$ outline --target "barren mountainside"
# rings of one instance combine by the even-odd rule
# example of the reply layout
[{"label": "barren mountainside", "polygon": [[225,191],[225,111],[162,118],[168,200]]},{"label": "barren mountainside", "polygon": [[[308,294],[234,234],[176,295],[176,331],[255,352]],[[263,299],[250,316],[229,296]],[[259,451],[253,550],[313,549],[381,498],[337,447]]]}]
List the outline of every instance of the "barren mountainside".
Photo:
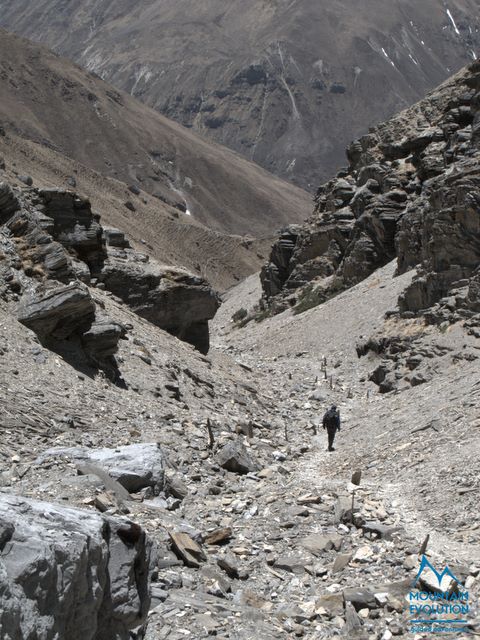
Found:
[{"label": "barren mountainside", "polygon": [[0,23],[9,29],[46,44],[173,119],[237,151],[276,174],[312,190],[343,163],[343,148],[370,126],[423,97],[425,93],[480,54],[478,3],[474,0],[371,0],[363,3],[356,0],[244,0],[240,2],[220,0],[149,0],[138,3],[84,0],[80,2],[40,0],[33,5],[25,0],[3,0]]},{"label": "barren mountainside", "polygon": [[[479,119],[480,64],[475,62],[442,85],[413,107],[375,128],[348,147],[347,154],[351,165],[317,190],[315,211],[305,226],[288,226],[273,246],[269,261],[261,271],[263,315],[274,314],[292,308],[297,314],[321,304],[364,279],[393,260],[397,259],[397,275],[413,271],[414,278],[399,296],[398,309],[390,314],[440,327],[445,332],[452,325],[460,324],[467,333],[479,338],[479,234],[480,230]],[[366,338],[357,348],[360,357],[372,351],[384,359],[371,376],[383,393],[390,392],[406,382],[414,386],[426,382],[433,375],[428,366],[422,373],[417,369],[420,363],[415,354],[417,335],[408,337],[380,335]],[[245,316],[244,324],[253,318],[254,314]]]},{"label": "barren mountainside", "polygon": [[[480,61],[472,62],[413,106],[365,132],[347,147],[348,166],[318,188],[308,220],[301,220],[308,194],[266,173],[240,156],[203,139],[36,44],[1,32],[0,51],[0,444],[0,640],[278,640],[392,640],[398,638],[429,640],[448,624],[450,639],[459,640],[480,635],[480,526],[478,519],[480,460]],[[139,16],[160,4],[98,3],[117,19],[128,10]],[[265,263],[265,241],[248,236],[292,218],[297,222],[281,228]],[[44,25],[66,25],[76,4],[66,1]],[[456,36],[458,3],[442,4]],[[266,11],[297,7],[297,3],[256,3]],[[324,416],[332,404],[338,409],[335,432]],[[220,296],[211,285],[229,289]]]},{"label": "barren mountainside", "polygon": [[0,124],[6,136],[0,137],[1,153],[15,157],[17,173],[34,177],[38,186],[75,186],[94,198],[95,204],[111,225],[118,225],[134,239],[147,241],[149,246],[142,247],[161,261],[185,266],[208,275],[220,289],[259,268],[264,243],[253,243],[254,238],[268,238],[285,223],[303,220],[312,208],[309,194],[269,174],[256,165],[220,146],[206,141],[43,47],[2,30],[0,42],[0,72],[2,80],[2,99],[0,103]]}]

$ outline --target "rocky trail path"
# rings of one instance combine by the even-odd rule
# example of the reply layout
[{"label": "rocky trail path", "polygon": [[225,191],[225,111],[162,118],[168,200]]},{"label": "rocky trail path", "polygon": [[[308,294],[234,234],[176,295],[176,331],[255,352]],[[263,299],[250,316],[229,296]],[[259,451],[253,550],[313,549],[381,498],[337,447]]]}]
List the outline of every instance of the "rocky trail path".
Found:
[{"label": "rocky trail path", "polygon": [[[427,534],[429,559],[439,566],[454,566],[464,576],[480,564],[480,538],[475,505],[479,482],[478,465],[467,452],[477,446],[480,409],[476,364],[462,356],[476,346],[465,341],[465,334],[458,330],[442,335],[425,335],[418,350],[432,359],[436,374],[432,382],[394,394],[382,395],[368,377],[377,364],[373,358],[357,358],[355,344],[382,324],[386,330],[411,331],[410,326],[392,328],[384,319],[384,313],[395,306],[397,292],[406,285],[408,275],[390,281],[393,272],[391,264],[358,286],[356,292],[347,292],[316,309],[295,317],[287,313],[259,323],[250,323],[247,329],[235,329],[229,321],[230,314],[242,306],[247,310],[258,297],[254,278],[242,284],[233,296],[224,303],[216,322],[215,348],[225,352],[257,373],[259,391],[272,399],[269,418],[277,434],[277,448],[286,454],[284,465],[290,469],[289,487],[306,488],[314,495],[323,496],[331,508],[328,518],[313,520],[309,528],[312,534],[339,533],[343,538],[339,556],[352,554],[340,576],[333,571],[335,558],[324,553],[321,558],[326,570],[325,579],[315,586],[317,595],[353,588],[371,588],[382,579],[390,585],[412,580],[419,564],[418,553]],[[379,632],[377,610],[361,611],[361,603],[356,610],[367,622],[362,628],[367,637],[380,638],[409,633],[404,593],[402,606],[398,608],[401,631],[396,628],[396,617]],[[343,426],[335,441],[336,452],[327,453],[326,433],[319,427],[315,436],[313,425],[320,423],[324,411],[334,402],[340,409]],[[334,504],[351,499],[353,487],[349,482],[356,470],[362,471],[361,487],[355,490],[355,521],[335,522]],[[330,637],[322,623],[311,637]],[[376,534],[364,529],[362,521],[375,522]],[[299,548],[298,540],[290,544],[292,554]],[[354,638],[353,627],[346,627],[339,633],[351,633]],[[398,529],[394,534],[382,537],[385,530]]]},{"label": "rocky trail path", "polygon": [[[118,357],[129,389],[120,389],[98,376],[90,377],[66,364],[63,358],[41,349],[30,333],[4,320],[1,346],[6,365],[2,387],[7,438],[0,444],[2,492],[37,502],[44,501],[94,514],[115,518],[115,522],[139,524],[155,547],[146,640],[201,640],[213,636],[226,640],[311,640],[340,637],[381,640],[410,635],[406,596],[419,565],[418,552],[426,534],[436,530],[428,548],[438,567],[448,561],[478,597],[478,528],[475,517],[478,464],[474,460],[465,468],[465,448],[475,446],[478,413],[475,362],[450,365],[463,382],[452,388],[452,369],[434,383],[384,398],[367,378],[375,363],[357,358],[353,344],[393,302],[378,274],[361,286],[362,308],[352,317],[350,291],[324,306],[325,319],[308,313],[298,318],[273,318],[273,326],[259,324],[243,334],[214,332],[213,347],[206,358],[122,310],[108,295],[101,298],[105,308],[132,324],[128,340],[122,341]],[[326,408],[334,402],[341,410],[342,424],[334,454],[326,451],[326,434],[318,425]],[[477,610],[469,618],[470,630],[479,631]],[[355,471],[363,472],[359,486],[350,482]],[[447,453],[438,462],[437,438]],[[215,440],[209,443],[207,417]],[[296,323],[303,324],[299,340]],[[335,327],[326,319],[338,317]],[[34,562],[43,561],[41,549]],[[131,485],[130,474],[141,487]],[[129,546],[120,552],[129,558]]]}]

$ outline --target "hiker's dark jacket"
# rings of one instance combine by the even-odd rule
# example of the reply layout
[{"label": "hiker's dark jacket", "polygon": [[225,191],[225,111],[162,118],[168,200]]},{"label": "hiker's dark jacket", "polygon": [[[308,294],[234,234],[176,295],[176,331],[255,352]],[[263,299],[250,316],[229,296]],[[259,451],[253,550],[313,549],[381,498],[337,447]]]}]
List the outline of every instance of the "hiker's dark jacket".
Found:
[{"label": "hiker's dark jacket", "polygon": [[338,411],[334,411],[330,409],[324,414],[323,420],[323,427],[328,430],[335,431],[340,430],[340,416]]}]

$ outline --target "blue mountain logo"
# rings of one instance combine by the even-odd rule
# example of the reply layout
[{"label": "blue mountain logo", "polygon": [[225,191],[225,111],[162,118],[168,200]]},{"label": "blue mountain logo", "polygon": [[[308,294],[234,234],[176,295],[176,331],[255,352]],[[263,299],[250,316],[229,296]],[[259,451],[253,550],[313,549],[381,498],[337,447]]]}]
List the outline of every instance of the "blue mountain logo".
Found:
[{"label": "blue mountain logo", "polygon": [[454,580],[457,584],[461,585],[461,583],[456,577],[447,565],[445,567],[442,572],[437,571],[435,567],[431,564],[424,554],[422,557],[420,568],[413,584],[415,587],[424,571],[431,570],[435,576],[438,582],[439,589],[441,589],[441,585],[443,580],[445,576],[447,576]]}]

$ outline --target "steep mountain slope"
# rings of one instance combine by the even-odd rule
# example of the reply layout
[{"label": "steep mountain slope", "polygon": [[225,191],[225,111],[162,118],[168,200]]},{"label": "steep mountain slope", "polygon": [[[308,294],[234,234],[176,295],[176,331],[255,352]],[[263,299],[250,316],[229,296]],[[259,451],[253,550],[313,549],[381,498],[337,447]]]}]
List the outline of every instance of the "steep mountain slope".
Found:
[{"label": "steep mountain slope", "polygon": [[347,151],[350,166],[318,190],[315,211],[305,226],[289,227],[273,247],[270,261],[261,272],[266,303],[274,310],[296,305],[297,312],[316,305],[362,279],[397,256],[399,274],[417,268],[417,276],[399,301],[403,313],[425,315],[431,323],[453,322],[475,316],[478,309],[479,217],[479,118],[480,64],[475,62],[445,83],[420,102],[351,144]]},{"label": "steep mountain slope", "polygon": [[240,152],[277,174],[310,189],[342,163],[344,146],[371,125],[412,103],[480,53],[478,2],[474,0],[403,0],[359,2],[355,0],[246,0],[239,2],[220,0],[150,0],[138,3],[85,0],[78,2],[39,0],[34,7],[26,0],[3,0],[0,24],[31,38],[42,41],[174,119]]},{"label": "steep mountain slope", "polygon": [[[91,199],[96,214],[100,214],[105,223],[110,227],[123,229],[133,246],[162,263],[186,268],[206,278],[219,290],[224,290],[259,268],[267,255],[271,240],[267,238],[251,240],[239,235],[229,235],[214,231],[194,221],[190,216],[181,215],[178,210],[145,193],[139,198],[135,198],[124,183],[104,176],[67,157],[44,146],[9,133],[0,137],[0,157],[5,163],[5,170],[0,175],[15,186],[25,186],[21,179],[32,178],[33,186],[51,188],[72,188],[72,183],[80,194]],[[135,213],[124,205],[129,200],[135,202]]]},{"label": "steep mountain slope", "polygon": [[[157,198],[160,206],[167,205],[184,217],[219,232],[258,236],[267,235],[284,222],[303,219],[310,205],[308,194],[270,175],[258,167],[226,149],[206,141],[160,115],[129,96],[115,90],[99,79],[39,46],[2,31],[0,41],[0,72],[2,80],[2,98],[0,106],[0,121],[4,130],[52,149],[104,175],[121,181],[146,193],[131,194],[128,198],[134,205],[147,193]],[[153,229],[154,234],[162,231]]]},{"label": "steep mountain slope", "polygon": [[[242,307],[248,311],[260,296],[260,281],[254,276],[229,291],[213,323],[213,341],[207,357],[207,324],[218,304],[217,296],[200,277],[160,264],[130,248],[122,232],[103,227],[95,202],[62,187],[67,176],[78,178],[93,191],[98,184],[102,207],[119,207],[126,184],[106,178],[48,148],[12,134],[0,135],[8,170],[0,169],[0,482],[0,637],[24,639],[42,633],[45,639],[104,640],[209,638],[273,640],[347,638],[431,637],[445,611],[455,640],[479,634],[480,530],[477,517],[480,476],[480,380],[479,194],[480,66],[477,62],[414,108],[377,129],[350,147],[351,168],[319,190],[314,218],[298,234],[308,276],[320,276],[310,262],[317,250],[320,266],[336,270],[344,257],[352,270],[338,294],[300,315],[291,310],[240,327],[231,317]],[[420,635],[409,596],[424,553],[439,571],[447,564],[461,583],[449,582],[449,592],[468,591],[470,607],[459,614],[443,604],[443,589],[425,574],[412,591],[417,602],[426,601]],[[319,425],[325,406],[338,405],[343,426],[330,453]],[[322,253],[322,233],[336,233],[335,224],[350,237],[346,251]],[[37,169],[43,180],[58,181],[55,189],[31,187],[17,174],[23,163]],[[289,238],[273,256],[290,258],[295,239]],[[392,259],[392,233],[397,239],[399,261]],[[139,207],[129,224],[150,210]],[[405,212],[395,205],[409,201]]]},{"label": "steep mountain slope", "polygon": [[[418,104],[372,130],[348,147],[349,168],[318,189],[316,210],[306,225],[289,227],[276,242],[259,281],[253,276],[230,291],[215,321],[216,345],[250,365],[256,360],[279,381],[287,375],[306,389],[314,376],[316,388],[303,406],[305,419],[315,423],[315,410],[333,401],[341,406],[346,428],[340,438],[343,469],[364,468],[407,525],[420,536],[429,534],[436,551],[456,553],[459,541],[469,546],[467,561],[480,553],[478,534],[469,535],[470,492],[478,492],[478,437],[480,332],[480,64],[475,62],[439,87]],[[320,454],[304,475],[313,479],[318,472],[339,476],[337,455],[330,461]],[[260,311],[256,302],[262,291],[264,304]],[[444,469],[439,486],[438,468]],[[293,401],[299,411],[303,404]]]}]

